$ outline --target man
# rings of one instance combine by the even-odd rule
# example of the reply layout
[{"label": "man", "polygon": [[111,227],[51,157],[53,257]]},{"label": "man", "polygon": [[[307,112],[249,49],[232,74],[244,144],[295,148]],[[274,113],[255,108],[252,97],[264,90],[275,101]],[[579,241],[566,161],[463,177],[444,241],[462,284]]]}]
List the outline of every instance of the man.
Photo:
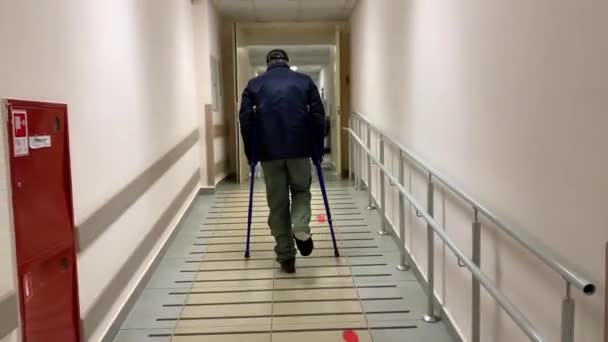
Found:
[{"label": "man", "polygon": [[322,158],[325,117],[325,113],[318,89],[310,77],[290,70],[288,54],[284,50],[276,49],[267,54],[267,72],[249,81],[243,93],[240,114],[240,124],[247,157],[250,163],[261,162],[267,191],[267,199],[270,210],[268,222],[272,234],[276,241],[275,253],[282,270],[287,273],[294,273],[296,251],[293,241],[303,257],[312,254],[314,246],[310,231],[311,201],[311,167],[309,158]]}]

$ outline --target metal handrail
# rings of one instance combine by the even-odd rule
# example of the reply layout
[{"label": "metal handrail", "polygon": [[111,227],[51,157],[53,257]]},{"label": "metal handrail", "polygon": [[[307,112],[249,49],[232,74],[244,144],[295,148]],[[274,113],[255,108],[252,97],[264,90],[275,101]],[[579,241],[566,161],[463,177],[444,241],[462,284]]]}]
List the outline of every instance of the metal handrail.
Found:
[{"label": "metal handrail", "polygon": [[[393,184],[401,194],[403,194],[413,208],[420,212],[421,216],[448,247],[455,254],[459,257],[474,276],[513,320],[532,341],[543,341],[537,330],[515,306],[511,303],[509,299],[498,290],[490,278],[483,273],[464,253],[460,251],[444,231],[443,227],[436,223],[433,219],[412,196],[390,173],[382,162],[374,157],[370,150],[365,145],[355,133],[354,131],[348,128],[342,128],[346,131],[349,132],[353,140],[357,142],[361,149],[367,153],[368,157],[373,160],[375,164]],[[433,293],[427,294],[432,297]]]},{"label": "metal handrail", "polygon": [[403,152],[408,158],[416,163],[431,175],[433,180],[437,180],[444,186],[473,207],[473,209],[480,212],[504,232],[513,239],[518,242],[544,262],[548,266],[561,275],[568,283],[573,285],[587,295],[593,295],[596,290],[596,286],[589,280],[565,265],[558,256],[531,236],[520,231],[515,231],[501,219],[446,178],[431,167],[419,157],[403,146],[383,133],[367,118],[359,113],[353,112],[356,116],[366,122],[368,126],[381,135],[382,139],[386,141]]}]

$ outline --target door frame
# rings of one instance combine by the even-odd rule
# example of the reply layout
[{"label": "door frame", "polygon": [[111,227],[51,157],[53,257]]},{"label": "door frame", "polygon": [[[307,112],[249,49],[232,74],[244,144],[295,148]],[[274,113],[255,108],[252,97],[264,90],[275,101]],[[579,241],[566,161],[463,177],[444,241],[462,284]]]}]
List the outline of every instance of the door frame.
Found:
[{"label": "door frame", "polygon": [[342,153],[343,147],[341,143],[342,111],[342,56],[341,42],[342,38],[342,30],[341,25],[336,24],[335,27],[333,51],[333,65],[329,66],[333,69],[333,97],[332,104],[334,108],[330,108],[330,121],[331,125],[330,130],[330,144],[331,148],[330,153],[331,158],[330,158],[335,174],[339,177],[341,176],[342,160]]},{"label": "door frame", "polygon": [[348,128],[351,114],[351,94],[350,90],[351,58],[350,25],[343,23],[340,26],[340,90],[341,120],[340,124],[341,138],[339,143],[341,147],[340,153],[341,155],[341,169],[337,170],[337,175],[341,178],[349,178],[349,171],[348,169],[350,164],[348,151],[350,150],[348,134],[344,134],[341,129],[344,127]]},{"label": "door frame", "polygon": [[237,183],[245,183],[250,178],[249,169],[249,164],[245,152],[245,146],[240,131],[240,115],[241,95],[246,85],[241,83],[240,76],[241,73],[239,65],[239,52],[240,44],[243,39],[241,29],[242,24],[237,22],[232,26],[234,27],[233,40],[234,61],[233,66],[233,74],[235,98],[235,108],[234,112],[236,125],[235,126],[236,165]]},{"label": "door frame", "polygon": [[[239,129],[238,116],[240,103],[238,54],[237,50],[240,44],[244,46],[249,45],[253,35],[252,31],[258,29],[262,32],[268,33],[267,45],[293,45],[330,44],[336,47],[337,53],[335,75],[339,75],[339,80],[335,76],[334,94],[339,94],[340,112],[335,124],[339,139],[334,140],[338,146],[332,146],[332,150],[338,149],[337,160],[333,160],[335,174],[339,177],[344,177],[343,167],[348,167],[348,155],[343,151],[348,151],[348,141],[340,130],[348,123],[349,111],[349,91],[348,87],[350,52],[348,38],[348,24],[344,22],[337,22],[314,22],[300,23],[278,22],[259,23],[251,22],[235,22],[231,23],[232,37],[230,51],[223,50],[231,54],[233,67],[226,76],[232,78],[234,96],[232,102],[235,106],[233,114],[235,118],[233,142],[236,146],[233,150],[235,163],[233,170],[236,174],[236,179],[240,184],[249,177],[247,160],[243,160],[242,142]],[[299,30],[312,32],[310,37],[296,34]],[[262,44],[259,37],[254,37],[252,45],[258,45]],[[279,35],[275,33],[283,31],[284,35]],[[331,102],[336,102],[333,98]]]}]

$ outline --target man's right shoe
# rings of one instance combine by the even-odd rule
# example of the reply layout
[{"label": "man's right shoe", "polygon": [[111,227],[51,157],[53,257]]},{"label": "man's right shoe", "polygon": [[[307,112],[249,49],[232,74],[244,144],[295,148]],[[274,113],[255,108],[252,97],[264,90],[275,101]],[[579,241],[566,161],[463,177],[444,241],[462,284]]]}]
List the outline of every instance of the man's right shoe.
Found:
[{"label": "man's right shoe", "polygon": [[295,265],[295,258],[291,258],[280,262],[281,269],[284,273],[291,274],[295,273],[296,272]]},{"label": "man's right shoe", "polygon": [[294,235],[294,239],[296,243],[297,247],[300,252],[301,256],[309,256],[312,252],[314,248],[314,243],[311,237],[304,241],[297,239]]}]

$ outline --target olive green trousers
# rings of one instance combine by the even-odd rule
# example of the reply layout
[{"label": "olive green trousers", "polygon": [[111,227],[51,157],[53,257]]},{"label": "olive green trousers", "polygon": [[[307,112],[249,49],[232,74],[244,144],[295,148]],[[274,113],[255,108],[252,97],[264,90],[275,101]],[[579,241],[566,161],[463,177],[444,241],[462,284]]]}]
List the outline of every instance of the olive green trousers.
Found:
[{"label": "olive green trousers", "polygon": [[311,203],[311,166],[309,158],[278,160],[261,162],[266,186],[267,200],[270,211],[268,221],[271,232],[276,241],[275,251],[277,261],[283,261],[295,257],[296,251],[293,233],[298,232],[304,232],[310,235]]}]

